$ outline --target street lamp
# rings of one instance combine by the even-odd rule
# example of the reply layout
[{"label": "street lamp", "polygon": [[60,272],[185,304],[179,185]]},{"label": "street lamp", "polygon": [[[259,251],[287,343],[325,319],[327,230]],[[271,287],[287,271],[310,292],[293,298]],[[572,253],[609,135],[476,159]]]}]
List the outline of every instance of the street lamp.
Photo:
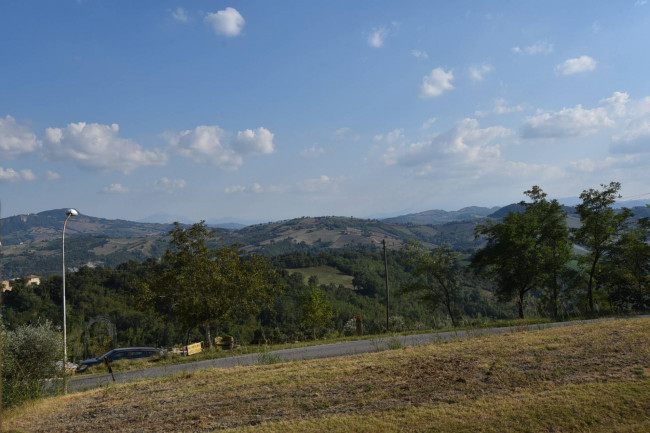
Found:
[{"label": "street lamp", "polygon": [[67,210],[66,214],[67,216],[65,220],[63,228],[62,245],[62,261],[63,265],[62,274],[62,286],[63,312],[64,356],[63,360],[64,382],[66,382],[65,377],[65,373],[67,366],[67,341],[66,318],[66,297],[65,292],[66,284],[65,249],[65,231],[68,220],[71,216],[78,216],[78,211],[72,208]]}]

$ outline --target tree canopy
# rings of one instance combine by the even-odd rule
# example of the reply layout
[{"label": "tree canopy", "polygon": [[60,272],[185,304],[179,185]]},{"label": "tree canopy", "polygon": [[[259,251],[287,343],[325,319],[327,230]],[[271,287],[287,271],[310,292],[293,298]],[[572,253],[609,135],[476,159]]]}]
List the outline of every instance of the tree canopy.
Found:
[{"label": "tree canopy", "polygon": [[520,202],[524,209],[520,212],[511,212],[498,223],[490,222],[478,226],[476,230],[477,237],[486,237],[487,245],[477,252],[472,260],[472,265],[477,269],[484,269],[497,285],[496,294],[499,299],[504,301],[516,298],[520,318],[524,317],[524,297],[530,290],[547,285],[551,276],[564,265],[569,253],[571,246],[565,221],[565,213],[557,200],[548,201],[544,192],[536,185],[523,193],[531,199],[531,202]]}]

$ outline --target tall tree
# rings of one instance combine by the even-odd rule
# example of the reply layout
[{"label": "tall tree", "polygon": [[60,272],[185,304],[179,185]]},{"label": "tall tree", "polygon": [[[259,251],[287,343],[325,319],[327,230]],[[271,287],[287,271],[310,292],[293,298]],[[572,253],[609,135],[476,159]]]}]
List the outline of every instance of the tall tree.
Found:
[{"label": "tall tree", "polygon": [[302,296],[301,301],[301,305],[303,314],[302,321],[303,326],[312,329],[313,339],[316,340],[316,332],[318,328],[325,327],[330,321],[334,314],[330,305],[325,296],[324,292],[312,285],[309,291]]},{"label": "tall tree", "polygon": [[636,225],[623,233],[618,239],[609,254],[602,259],[603,269],[601,273],[604,285],[607,289],[610,302],[620,309],[646,309],[650,304],[650,218],[640,218]]},{"label": "tall tree", "polygon": [[477,227],[475,236],[487,238],[487,245],[477,252],[471,261],[476,270],[484,269],[496,282],[496,296],[501,301],[508,301],[516,297],[519,318],[524,318],[524,299],[526,294],[533,289],[545,286],[564,264],[570,248],[565,220],[565,212],[556,200],[548,201],[544,192],[537,185],[523,193],[531,199],[531,202],[519,202],[525,208],[520,212],[511,212],[498,223],[491,222]]},{"label": "tall tree", "polygon": [[208,248],[208,242],[215,237],[215,232],[207,228],[204,221],[186,228],[175,222],[174,228],[170,233],[173,250],[169,249],[164,255],[161,266],[152,273],[142,285],[142,299],[145,304],[156,306],[158,311],[163,311],[175,318],[188,328],[201,325],[205,327],[208,345],[211,345],[210,322],[222,323],[239,318],[247,314],[257,314],[264,306],[270,306],[274,296],[280,291],[276,281],[278,276],[267,259],[258,255],[252,255],[242,258],[242,252],[235,246],[226,246],[215,249]]},{"label": "tall tree", "polygon": [[410,242],[404,249],[409,256],[409,263],[413,265],[413,275],[415,279],[402,287],[401,292],[406,293],[414,292],[418,293],[423,302],[428,305],[434,310],[441,306],[443,306],[454,327],[458,325],[458,304],[460,300],[462,287],[460,280],[461,268],[457,253],[452,250],[449,245],[440,246],[428,251],[422,248],[420,244]]},{"label": "tall tree", "polygon": [[599,265],[602,258],[613,251],[617,240],[627,225],[627,221],[631,213],[629,209],[623,208],[620,212],[616,212],[611,205],[620,197],[619,193],[621,186],[619,182],[610,182],[609,185],[601,184],[602,190],[590,189],[583,191],[580,196],[582,203],[576,206],[576,211],[580,215],[581,225],[574,233],[574,240],[588,248],[589,253],[581,258],[581,262],[586,266],[588,275],[587,292],[588,311],[594,312],[594,298],[593,294]]}]

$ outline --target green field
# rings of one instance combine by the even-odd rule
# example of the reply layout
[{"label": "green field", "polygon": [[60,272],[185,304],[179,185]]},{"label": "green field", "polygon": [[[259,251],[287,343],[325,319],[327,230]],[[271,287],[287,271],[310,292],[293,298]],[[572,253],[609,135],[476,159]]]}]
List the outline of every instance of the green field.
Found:
[{"label": "green field", "polygon": [[322,266],[291,269],[285,269],[289,272],[293,273],[297,272],[303,274],[306,280],[311,276],[315,276],[318,278],[319,284],[327,284],[325,285],[333,284],[336,286],[343,285],[344,287],[352,289],[353,287],[352,280],[353,282],[353,276],[344,274],[334,267],[323,265]]}]

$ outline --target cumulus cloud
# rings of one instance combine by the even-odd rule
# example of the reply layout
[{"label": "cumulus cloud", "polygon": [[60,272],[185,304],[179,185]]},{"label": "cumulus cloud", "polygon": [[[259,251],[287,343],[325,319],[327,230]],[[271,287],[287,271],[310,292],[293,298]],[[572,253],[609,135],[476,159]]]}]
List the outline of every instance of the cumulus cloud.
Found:
[{"label": "cumulus cloud", "polygon": [[245,191],[246,191],[246,186],[242,185],[233,185],[225,188],[224,191],[226,194],[230,194],[241,193]]},{"label": "cumulus cloud", "polygon": [[517,105],[509,106],[504,98],[497,98],[494,103],[494,108],[490,111],[481,111],[479,110],[475,112],[475,115],[479,117],[485,116],[491,113],[498,114],[507,114],[511,113],[520,112],[524,110],[524,105]]},{"label": "cumulus cloud", "polygon": [[418,58],[422,58],[426,59],[428,58],[428,54],[426,51],[418,50],[412,50],[411,53],[414,57]]},{"label": "cumulus cloud", "polygon": [[340,179],[330,177],[326,175],[321,175],[320,177],[306,180],[299,184],[299,189],[303,192],[311,193],[331,191],[332,190],[338,190]]},{"label": "cumulus cloud", "polygon": [[121,195],[130,193],[130,188],[123,185],[119,183],[115,183],[110,185],[103,188],[101,192],[105,194],[110,194]]},{"label": "cumulus cloud", "polygon": [[316,143],[315,142],[312,146],[306,149],[301,150],[300,154],[304,157],[309,158],[313,158],[324,153],[324,149],[321,147]]},{"label": "cumulus cloud", "polygon": [[421,129],[424,130],[429,129],[437,120],[437,118],[433,117],[428,119],[421,125]]},{"label": "cumulus cloud", "polygon": [[389,32],[387,28],[383,27],[373,29],[371,33],[368,35],[367,40],[368,45],[375,48],[380,48],[383,46],[385,39],[388,35]]},{"label": "cumulus cloud", "polygon": [[245,21],[242,15],[235,9],[231,7],[228,7],[224,10],[222,10],[215,13],[208,13],[205,18],[205,22],[208,23],[216,34],[231,37],[238,36],[242,31],[245,24]]},{"label": "cumulus cloud", "polygon": [[554,45],[549,43],[545,41],[539,41],[534,44],[529,46],[523,47],[516,46],[512,48],[512,51],[518,54],[525,54],[529,55],[542,54],[551,54],[554,50]]},{"label": "cumulus cloud", "polygon": [[186,181],[182,179],[171,179],[164,177],[155,181],[154,186],[156,191],[167,194],[172,194],[177,191],[186,187]]},{"label": "cumulus cloud", "polygon": [[61,178],[61,176],[59,173],[49,170],[47,170],[45,175],[47,180],[57,180]]},{"label": "cumulus cloud", "polygon": [[239,132],[235,135],[215,125],[213,126],[198,126],[193,130],[187,130],[176,134],[168,133],[164,135],[170,143],[182,156],[193,159],[197,163],[208,162],[227,170],[237,170],[243,163],[243,156],[250,155],[268,154],[274,152],[273,138],[274,134],[262,126],[254,130],[249,129]]},{"label": "cumulus cloud", "polygon": [[605,127],[612,127],[616,124],[609,118],[607,111],[604,107],[599,107],[592,109],[584,109],[580,104],[573,108],[564,108],[557,112],[544,112],[535,116],[527,118],[522,130],[522,138],[559,138],[582,137],[594,134],[598,132]]},{"label": "cumulus cloud", "polygon": [[404,130],[401,128],[391,131],[386,134],[378,134],[373,137],[374,142],[379,142],[383,141],[390,144],[401,142],[405,141]]},{"label": "cumulus cloud", "polygon": [[26,169],[17,171],[12,168],[3,169],[0,165],[0,182],[9,182],[28,181],[32,181],[36,179],[36,177],[32,170]]},{"label": "cumulus cloud", "polygon": [[40,140],[37,140],[36,135],[26,128],[16,123],[15,119],[11,116],[7,115],[4,119],[0,117],[0,160],[8,160],[15,159],[23,155],[34,152],[41,148],[42,144]]},{"label": "cumulus cloud", "polygon": [[596,69],[597,61],[590,57],[585,55],[577,58],[569,59],[560,64],[556,66],[555,70],[557,74],[566,75],[570,75],[585,72],[592,71]]},{"label": "cumulus cloud", "polygon": [[187,23],[189,19],[187,14],[185,10],[181,7],[177,7],[173,12],[172,10],[172,16],[175,20],[183,23]]},{"label": "cumulus cloud", "polygon": [[484,64],[480,66],[473,66],[469,68],[469,75],[473,82],[478,82],[483,81],[486,75],[494,69],[490,64]]},{"label": "cumulus cloud", "polygon": [[449,164],[479,164],[495,158],[500,158],[501,152],[498,144],[492,144],[496,140],[512,136],[514,132],[507,128],[499,126],[480,128],[478,121],[467,117],[459,122],[447,132],[437,135],[429,140],[398,146],[391,146],[383,156],[384,161],[387,165],[420,166],[426,167],[423,172],[431,171],[427,166],[432,167],[436,165],[441,166]]},{"label": "cumulus cloud", "polygon": [[440,96],[443,92],[454,89],[454,86],[450,83],[454,78],[453,71],[451,70],[447,71],[440,67],[439,67],[431,71],[431,73],[422,79],[422,84],[420,87],[420,98],[427,98]]},{"label": "cumulus cloud", "polygon": [[255,194],[270,193],[279,193],[284,192],[286,188],[281,185],[274,185],[264,186],[257,182],[255,182],[249,186],[241,185],[233,185],[225,188],[224,191],[227,194],[234,194],[251,193]]},{"label": "cumulus cloud", "polygon": [[45,144],[49,155],[53,158],[64,160],[73,160],[84,168],[121,171],[127,174],[140,167],[146,166],[163,165],[167,164],[167,155],[158,151],[145,150],[138,144],[132,140],[119,137],[119,128],[117,124],[108,125],[81,122],[69,124],[66,128],[47,128]]}]

